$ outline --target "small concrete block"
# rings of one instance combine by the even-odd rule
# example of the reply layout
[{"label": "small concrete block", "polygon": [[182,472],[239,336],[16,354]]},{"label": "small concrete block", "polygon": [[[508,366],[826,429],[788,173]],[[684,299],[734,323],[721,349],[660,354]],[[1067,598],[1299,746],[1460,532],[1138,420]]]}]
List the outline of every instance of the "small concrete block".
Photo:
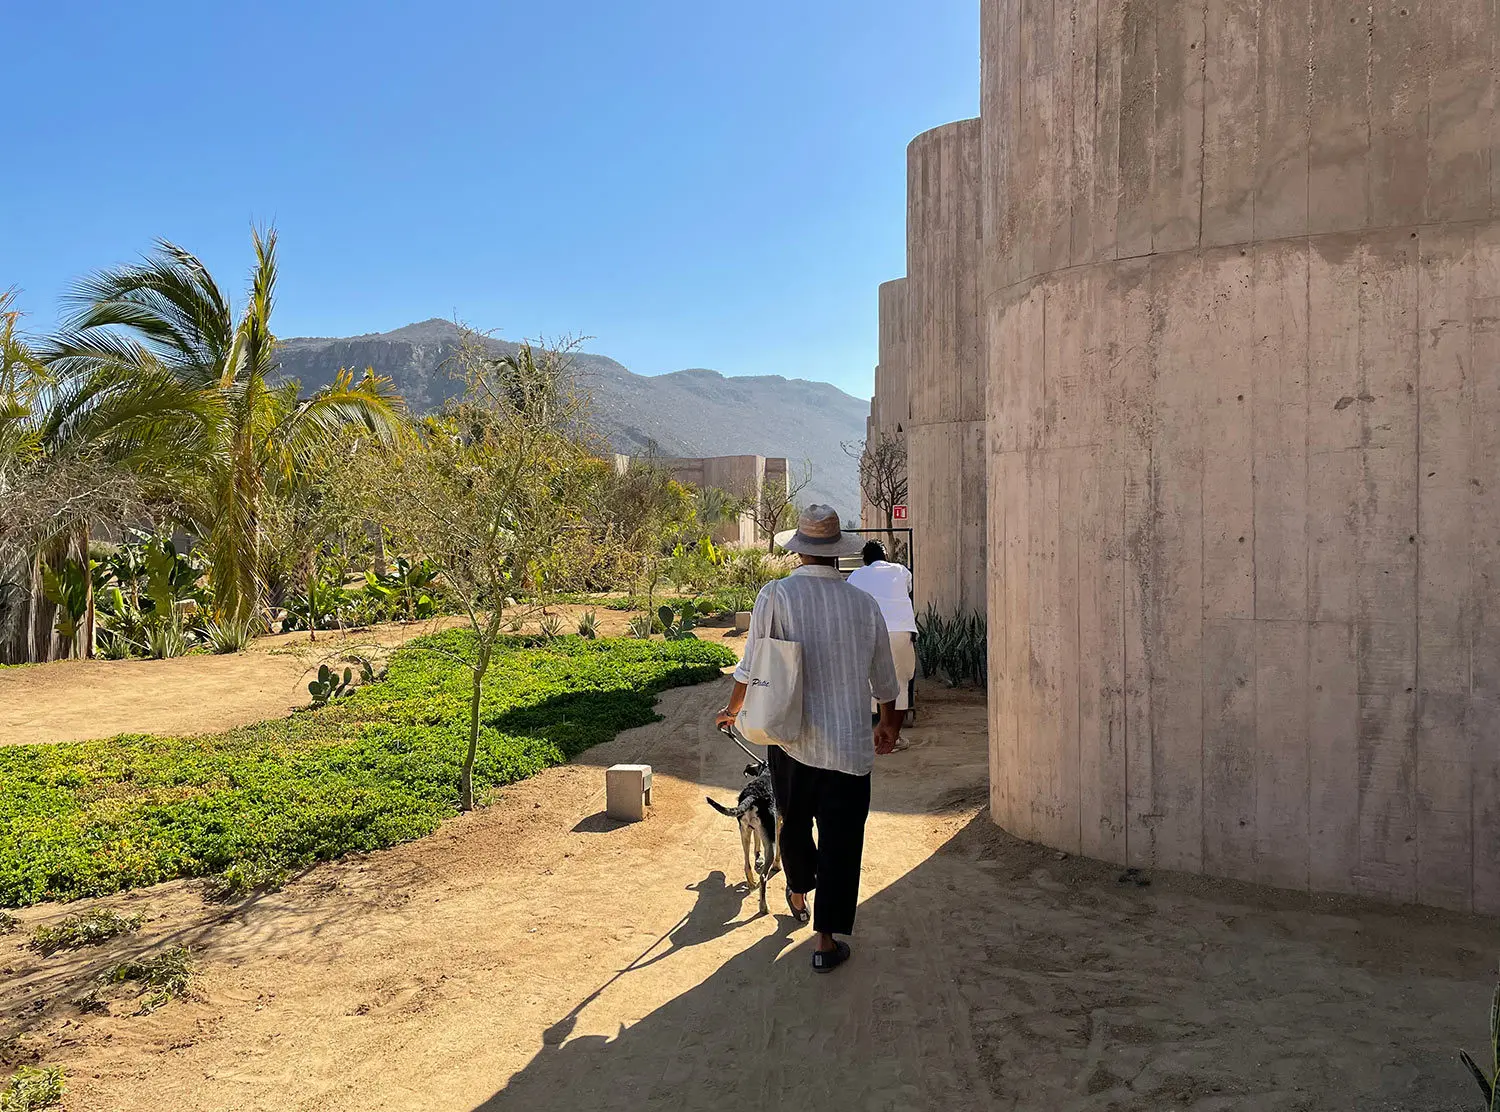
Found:
[{"label": "small concrete block", "polygon": [[736,612],[734,618],[734,630],[738,633],[748,633],[750,626],[753,612],[749,611],[743,612]]},{"label": "small concrete block", "polygon": [[645,807],[651,804],[652,770],[650,765],[617,765],[606,769],[606,814],[610,819],[631,822],[645,819]]}]

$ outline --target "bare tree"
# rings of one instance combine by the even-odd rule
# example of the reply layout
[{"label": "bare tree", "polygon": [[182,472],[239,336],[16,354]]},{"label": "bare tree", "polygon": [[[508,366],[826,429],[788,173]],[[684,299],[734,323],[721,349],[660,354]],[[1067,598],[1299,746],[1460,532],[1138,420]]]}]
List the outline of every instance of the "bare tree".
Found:
[{"label": "bare tree", "polygon": [[903,437],[881,431],[876,439],[844,444],[844,452],[858,461],[861,490],[865,498],[883,514],[887,533],[894,528],[894,507],[905,503],[908,491],[907,468],[907,447]]},{"label": "bare tree", "polygon": [[569,344],[557,349],[524,345],[513,355],[498,357],[471,331],[454,360],[468,387],[464,401],[444,416],[421,423],[413,443],[394,449],[369,493],[368,506],[405,556],[431,560],[441,570],[444,593],[466,616],[472,637],[464,644],[430,648],[466,666],[471,676],[469,738],[460,776],[460,805],[465,811],[474,808],[473,771],[478,745],[483,680],[493,660],[507,609],[515,609],[552,550],[581,525],[582,492],[593,464],[578,433],[581,404],[571,386]]},{"label": "bare tree", "polygon": [[789,528],[795,523],[799,499],[812,480],[811,464],[805,461],[795,473],[789,469],[784,479],[763,478],[759,489],[748,502],[745,510],[751,517],[758,532],[766,536],[769,552],[774,552],[776,532]]}]

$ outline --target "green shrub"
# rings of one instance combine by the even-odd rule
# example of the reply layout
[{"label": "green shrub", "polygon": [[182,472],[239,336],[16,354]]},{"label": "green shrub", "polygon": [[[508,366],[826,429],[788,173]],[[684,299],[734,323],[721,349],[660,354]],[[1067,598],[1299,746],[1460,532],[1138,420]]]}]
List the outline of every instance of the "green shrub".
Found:
[{"label": "green shrub", "polygon": [[[385,680],[360,686],[348,697],[297,715],[217,734],[184,738],[130,735],[94,742],[0,747],[0,907],[100,895],[180,877],[218,875],[245,861],[267,870],[287,869],[421,837],[458,810],[458,772],[466,748],[470,674],[441,651],[462,651],[469,632],[456,630],[413,641],[392,656]],[[697,641],[590,640],[570,635],[543,643],[537,638],[503,638],[483,691],[476,788],[489,788],[525,778],[631,728],[655,721],[653,698],[663,689],[717,678],[735,655],[720,644]]]},{"label": "green shrub", "polygon": [[63,949],[74,949],[98,944],[118,936],[138,930],[142,921],[139,915],[125,916],[106,908],[96,908],[85,913],[68,916],[53,927],[41,926],[34,931],[29,946],[43,955],[49,955]]},{"label": "green shrub", "polygon": [[0,1112],[31,1112],[53,1106],[60,1102],[65,1092],[65,1076],[61,1067],[23,1067],[14,1074],[0,1093]]}]

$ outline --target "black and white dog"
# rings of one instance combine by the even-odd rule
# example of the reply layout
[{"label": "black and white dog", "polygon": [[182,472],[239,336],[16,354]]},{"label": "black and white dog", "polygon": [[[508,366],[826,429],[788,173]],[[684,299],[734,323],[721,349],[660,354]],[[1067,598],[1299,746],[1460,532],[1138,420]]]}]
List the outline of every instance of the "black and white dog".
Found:
[{"label": "black and white dog", "polygon": [[[749,780],[739,795],[737,805],[731,809],[708,797],[708,803],[722,814],[735,819],[739,825],[747,886],[759,889],[760,911],[768,913],[767,882],[779,869],[779,820],[776,812],[769,768],[764,761],[746,767],[744,771]],[[752,847],[754,856],[752,870]]]}]

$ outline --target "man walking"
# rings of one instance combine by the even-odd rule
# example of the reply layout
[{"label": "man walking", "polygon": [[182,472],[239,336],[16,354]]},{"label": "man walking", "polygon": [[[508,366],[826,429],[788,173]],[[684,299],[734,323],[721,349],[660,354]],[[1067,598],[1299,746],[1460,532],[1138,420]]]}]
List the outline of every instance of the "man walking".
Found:
[{"label": "man walking", "polygon": [[[899,739],[898,684],[885,622],[874,598],[845,583],[837,567],[838,558],[860,552],[859,538],[841,533],[839,515],[829,506],[814,505],[800,516],[797,529],[776,535],[776,544],[800,557],[801,565],[788,578],[768,585],[757,598],[730,702],[717,719],[721,729],[733,724],[743,704],[758,643],[773,635],[801,645],[803,678],[802,729],[797,741],[769,747],[768,757],[781,827],[780,848],[789,908],[800,923],[810,921],[807,895],[816,889],[813,967],[819,973],[830,972],[850,958],[850,946],[835,936],[852,934],[857,904],[865,825],[871,800],[870,776],[876,753],[891,753]],[[879,707],[879,719],[872,732],[869,705],[872,694]]]},{"label": "man walking", "polygon": [[[863,566],[850,574],[848,583],[874,597],[881,609],[889,634],[891,650],[900,688],[896,702],[896,711],[903,716],[910,706],[910,686],[917,668],[914,641],[917,629],[912,598],[912,574],[906,566],[888,561],[885,548],[878,540],[866,543],[862,552]],[[897,746],[898,751],[907,747],[904,739]]]}]

